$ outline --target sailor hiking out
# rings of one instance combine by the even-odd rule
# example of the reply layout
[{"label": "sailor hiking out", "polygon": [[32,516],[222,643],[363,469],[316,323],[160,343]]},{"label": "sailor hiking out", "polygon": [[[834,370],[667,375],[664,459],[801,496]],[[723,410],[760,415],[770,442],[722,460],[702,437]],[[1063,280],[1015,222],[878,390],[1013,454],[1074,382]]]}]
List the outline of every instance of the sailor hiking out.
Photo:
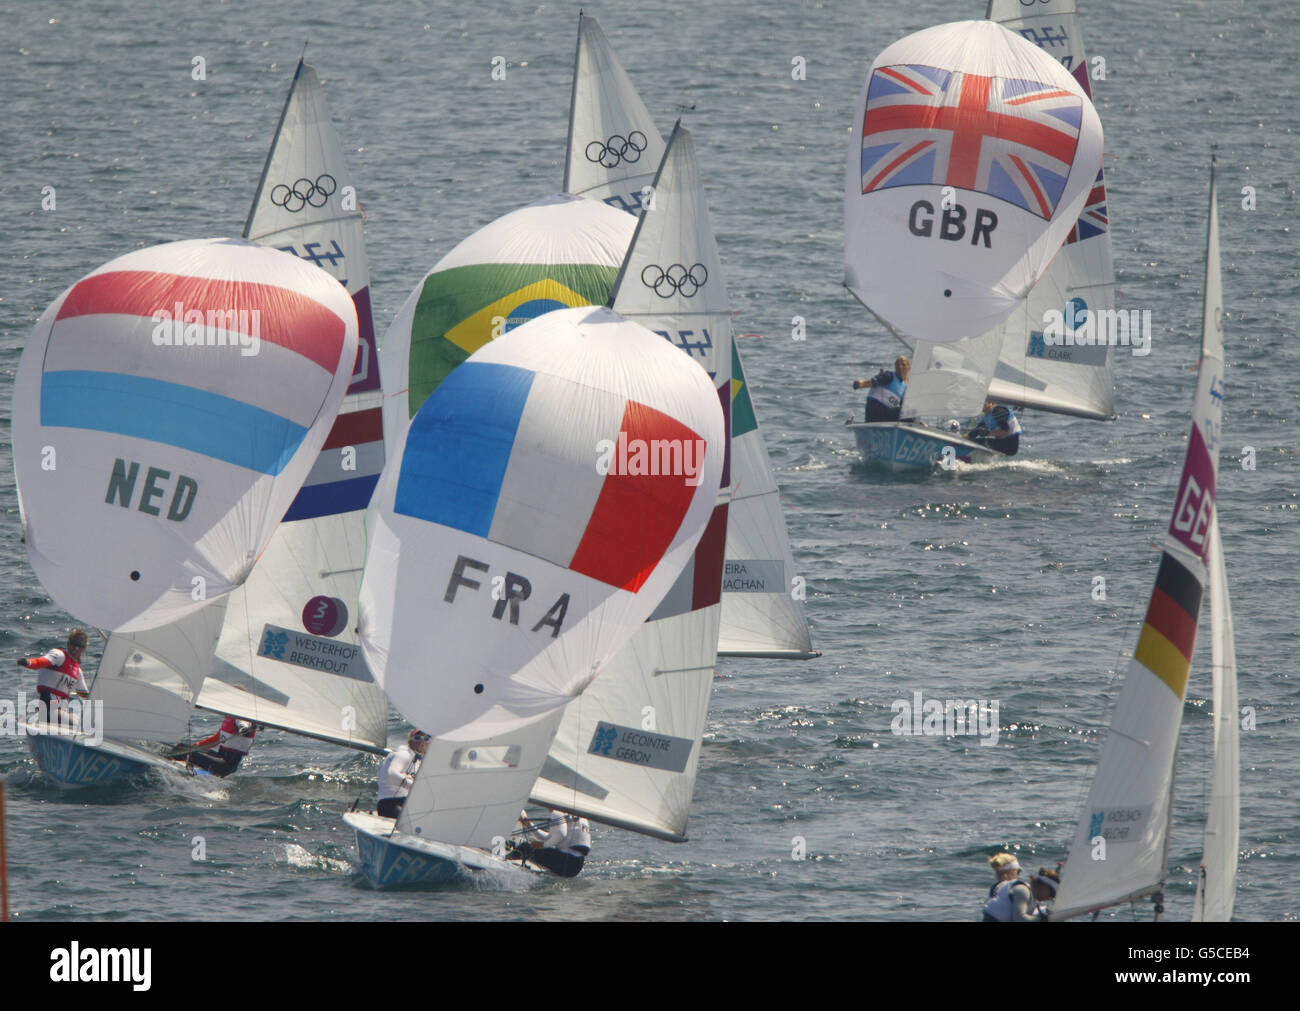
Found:
[{"label": "sailor hiking out", "polygon": [[968,438],[1005,455],[1014,456],[1018,452],[1021,433],[1021,427],[1011,408],[1005,405],[996,405],[992,399],[986,399],[983,406],[985,414],[972,430],[968,433]]},{"label": "sailor hiking out", "polygon": [[524,828],[525,843],[516,846],[506,859],[529,861],[560,877],[576,877],[582,870],[585,860],[591,849],[590,827],[587,819],[563,812],[553,810],[547,820],[529,820],[526,811],[521,813],[519,821]]}]

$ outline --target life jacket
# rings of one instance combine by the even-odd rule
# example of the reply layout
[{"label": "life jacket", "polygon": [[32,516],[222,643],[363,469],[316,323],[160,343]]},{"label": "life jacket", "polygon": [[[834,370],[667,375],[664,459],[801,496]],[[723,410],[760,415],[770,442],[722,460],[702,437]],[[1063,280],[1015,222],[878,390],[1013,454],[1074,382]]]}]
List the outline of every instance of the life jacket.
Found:
[{"label": "life jacket", "polygon": [[998,405],[983,418],[980,423],[989,434],[1005,427],[1008,431],[1008,438],[1021,434],[1021,426],[1010,407],[1003,405]]},{"label": "life jacket", "polygon": [[1014,905],[1012,899],[1012,889],[1018,885],[1029,889],[1028,885],[1020,879],[1016,878],[1009,881],[1000,882],[996,885],[991,898],[985,903],[983,922],[1012,922],[1013,918]]},{"label": "life jacket", "polygon": [[868,400],[875,400],[892,411],[900,410],[907,384],[892,371],[881,371],[874,379],[868,394]]},{"label": "life jacket", "polygon": [[237,752],[246,755],[251,749],[255,733],[255,729],[250,729],[247,734],[240,734],[238,722],[232,717],[227,716],[220,728],[218,745],[220,749]]},{"label": "life jacket", "polygon": [[56,666],[51,658],[50,666],[41,669],[37,682],[38,689],[45,688],[52,694],[63,699],[69,699],[69,693],[75,685],[81,683],[81,669],[79,663],[64,650],[55,648],[47,656],[47,660],[57,654],[64,659]]}]

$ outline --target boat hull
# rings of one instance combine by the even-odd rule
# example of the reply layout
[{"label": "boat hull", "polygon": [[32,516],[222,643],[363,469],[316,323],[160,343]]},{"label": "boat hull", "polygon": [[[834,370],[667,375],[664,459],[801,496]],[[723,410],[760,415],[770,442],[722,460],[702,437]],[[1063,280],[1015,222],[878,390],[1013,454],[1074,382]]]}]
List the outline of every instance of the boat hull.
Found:
[{"label": "boat hull", "polygon": [[395,831],[396,820],[368,813],[348,812],[343,820],[356,831],[360,868],[371,885],[379,889],[442,884],[466,875],[484,872],[515,876],[530,873],[518,863],[499,858],[484,850],[427,840]]},{"label": "boat hull", "polygon": [[851,424],[857,445],[865,462],[894,471],[928,471],[944,457],[945,448],[951,447],[956,460],[967,462],[988,462],[995,454],[989,448],[955,434],[902,422],[871,422]]},{"label": "boat hull", "polygon": [[83,734],[66,731],[49,731],[42,725],[24,724],[31,753],[44,774],[62,787],[92,786],[139,779],[156,770],[166,770],[183,774],[191,772],[182,765],[145,750],[120,742],[108,740],[94,741]]}]

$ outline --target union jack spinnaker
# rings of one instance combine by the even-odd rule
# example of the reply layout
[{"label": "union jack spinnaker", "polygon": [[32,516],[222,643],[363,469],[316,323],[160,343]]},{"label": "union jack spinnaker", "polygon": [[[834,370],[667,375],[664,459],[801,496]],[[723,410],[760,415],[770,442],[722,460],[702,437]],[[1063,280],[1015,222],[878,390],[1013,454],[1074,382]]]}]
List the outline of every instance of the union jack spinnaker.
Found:
[{"label": "union jack spinnaker", "polygon": [[998,325],[1020,305],[1071,232],[1090,194],[1101,165],[1102,129],[1092,103],[1074,78],[1040,48],[995,23],[956,22],[917,32],[887,47],[874,61],[859,99],[847,161],[845,203],[845,284],[854,295],[902,337],[941,342],[979,335]]}]

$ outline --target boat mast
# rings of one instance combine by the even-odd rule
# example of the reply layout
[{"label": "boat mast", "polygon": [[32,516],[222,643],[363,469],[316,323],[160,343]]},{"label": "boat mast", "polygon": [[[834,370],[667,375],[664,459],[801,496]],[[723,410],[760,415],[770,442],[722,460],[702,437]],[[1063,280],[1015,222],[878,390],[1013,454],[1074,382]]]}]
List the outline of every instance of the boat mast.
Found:
[{"label": "boat mast", "polygon": [[570,193],[570,173],[575,115],[575,109],[582,42],[584,12],[580,8],[579,25],[575,50],[573,76],[571,90],[570,110],[565,155],[565,163],[563,185],[563,192]]}]

